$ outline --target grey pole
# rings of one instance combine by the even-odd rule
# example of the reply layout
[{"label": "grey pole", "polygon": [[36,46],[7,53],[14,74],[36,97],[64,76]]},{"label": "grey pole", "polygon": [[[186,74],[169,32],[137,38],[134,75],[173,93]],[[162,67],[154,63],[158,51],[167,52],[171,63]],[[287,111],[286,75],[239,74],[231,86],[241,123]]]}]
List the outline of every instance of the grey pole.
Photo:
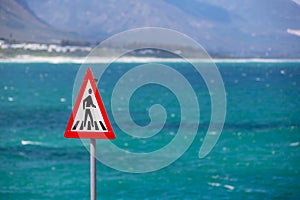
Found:
[{"label": "grey pole", "polygon": [[90,142],[90,194],[91,200],[96,200],[96,141],[95,139],[91,139]]},{"label": "grey pole", "polygon": [[[96,139],[90,139],[90,199],[92,200],[96,200]],[[98,80],[94,78],[95,83],[97,83]]]}]

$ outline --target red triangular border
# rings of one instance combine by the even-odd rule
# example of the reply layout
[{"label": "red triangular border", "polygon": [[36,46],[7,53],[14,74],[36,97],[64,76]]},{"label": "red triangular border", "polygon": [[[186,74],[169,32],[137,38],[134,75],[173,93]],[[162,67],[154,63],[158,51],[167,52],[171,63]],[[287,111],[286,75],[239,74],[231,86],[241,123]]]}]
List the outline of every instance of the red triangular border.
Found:
[{"label": "red triangular border", "polygon": [[[86,74],[79,93],[75,104],[66,129],[64,136],[66,138],[81,138],[100,139],[115,139],[116,137],[110,123],[106,112],[101,98],[91,71],[90,67],[88,67]],[[106,132],[84,132],[72,131],[72,126],[74,121],[79,107],[83,97],[84,92],[86,88],[88,81],[90,81],[90,83],[99,107],[108,131]]]}]

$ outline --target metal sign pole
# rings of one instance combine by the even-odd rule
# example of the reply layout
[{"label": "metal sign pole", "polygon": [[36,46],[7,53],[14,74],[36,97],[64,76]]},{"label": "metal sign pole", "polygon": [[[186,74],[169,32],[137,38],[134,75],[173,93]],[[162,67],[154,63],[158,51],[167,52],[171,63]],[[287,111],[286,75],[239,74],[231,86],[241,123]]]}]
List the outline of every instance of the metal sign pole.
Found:
[{"label": "metal sign pole", "polygon": [[[91,139],[90,142],[90,188],[90,196],[91,200],[96,200],[96,141],[95,139]],[[94,78],[95,83],[97,83],[98,80]]]},{"label": "metal sign pole", "polygon": [[96,200],[96,141],[95,139],[91,139],[90,142],[90,194],[91,200]]}]

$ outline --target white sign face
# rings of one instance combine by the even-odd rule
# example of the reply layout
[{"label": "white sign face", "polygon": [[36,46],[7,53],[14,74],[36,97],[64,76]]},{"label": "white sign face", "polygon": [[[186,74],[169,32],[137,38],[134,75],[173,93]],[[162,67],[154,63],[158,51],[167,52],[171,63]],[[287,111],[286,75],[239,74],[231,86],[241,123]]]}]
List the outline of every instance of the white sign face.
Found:
[{"label": "white sign face", "polygon": [[99,107],[94,93],[91,86],[90,81],[88,80],[84,93],[77,111],[74,121],[72,125],[72,131],[83,132],[108,132],[107,127],[105,123]]}]

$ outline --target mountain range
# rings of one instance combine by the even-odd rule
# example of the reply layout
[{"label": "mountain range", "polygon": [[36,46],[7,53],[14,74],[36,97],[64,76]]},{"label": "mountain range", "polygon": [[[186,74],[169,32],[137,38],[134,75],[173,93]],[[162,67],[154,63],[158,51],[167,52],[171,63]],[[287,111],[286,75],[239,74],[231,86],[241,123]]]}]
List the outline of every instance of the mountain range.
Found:
[{"label": "mountain range", "polygon": [[27,41],[45,41],[49,42],[62,39],[96,41],[100,41],[116,33],[134,28],[150,26],[169,28],[179,31],[191,37],[200,43],[207,50],[212,53],[243,57],[252,56],[269,57],[300,57],[300,36],[296,34],[300,27],[300,7],[297,1],[287,0],[190,0],[186,1],[178,0],[91,0],[87,1],[79,0],[0,0],[1,37]]}]

